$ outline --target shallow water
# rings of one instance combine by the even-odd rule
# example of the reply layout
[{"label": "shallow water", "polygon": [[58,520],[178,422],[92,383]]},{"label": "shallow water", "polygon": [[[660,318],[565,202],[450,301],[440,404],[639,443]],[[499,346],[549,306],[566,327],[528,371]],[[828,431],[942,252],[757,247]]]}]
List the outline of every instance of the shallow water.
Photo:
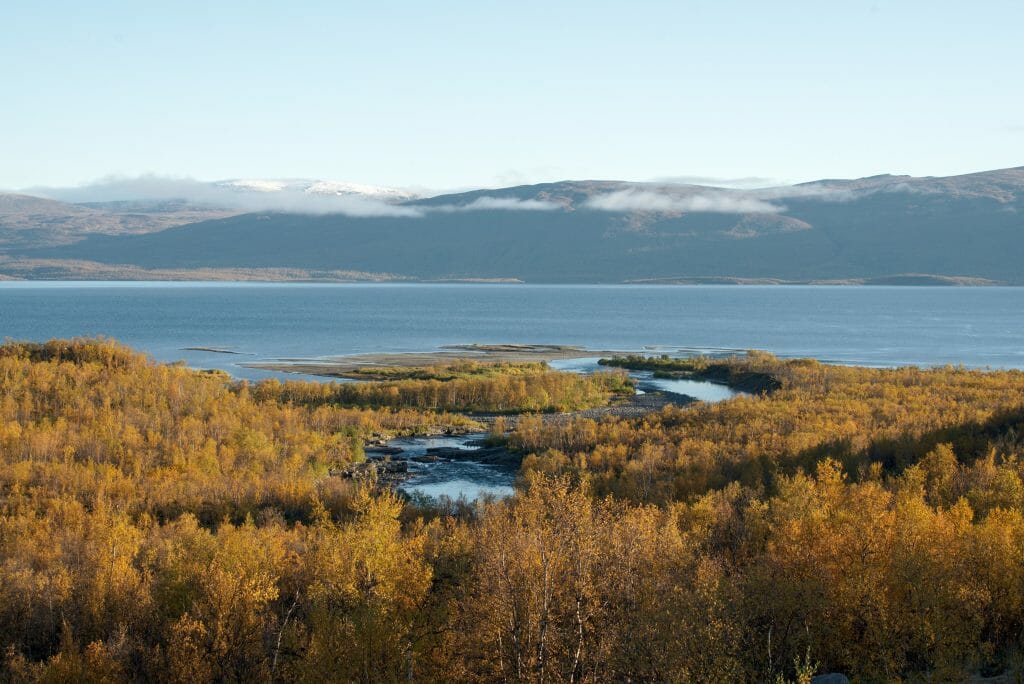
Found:
[{"label": "shallow water", "polygon": [[476,471],[494,467],[481,464],[461,463],[455,472],[444,474],[439,472],[432,475],[436,479],[430,480],[428,476],[420,477],[403,485],[400,489],[410,494],[417,494],[436,499],[444,497],[453,500],[465,499],[467,501],[474,501],[483,497],[505,498],[514,494],[513,484],[516,475],[507,471],[500,473]]},{"label": "shallow water", "polygon": [[743,394],[725,385],[704,381],[684,379],[673,379],[653,378],[651,373],[637,372],[630,374],[639,379],[643,386],[648,386],[672,393],[686,395],[702,401],[711,403],[730,399]]},{"label": "shallow water", "polygon": [[[647,388],[685,395],[701,401],[710,402],[723,401],[743,394],[724,385],[700,380],[654,378],[651,371],[630,371],[628,375],[638,381],[638,393],[643,393]],[[548,365],[557,370],[583,373],[585,374],[613,369],[611,367],[603,366],[598,363],[599,357],[582,358],[552,361]]]},{"label": "shallow water", "polygon": [[[398,488],[408,494],[439,498],[443,496],[455,500],[462,498],[472,501],[486,495],[500,498],[513,495],[514,469],[469,461],[441,461],[430,463],[421,463],[410,461],[409,466],[412,477]],[[482,433],[455,436],[431,437],[409,437],[392,440],[388,445],[404,449],[401,458],[426,454],[428,449],[440,447],[455,447],[472,450],[478,448],[469,443],[484,437]]]}]

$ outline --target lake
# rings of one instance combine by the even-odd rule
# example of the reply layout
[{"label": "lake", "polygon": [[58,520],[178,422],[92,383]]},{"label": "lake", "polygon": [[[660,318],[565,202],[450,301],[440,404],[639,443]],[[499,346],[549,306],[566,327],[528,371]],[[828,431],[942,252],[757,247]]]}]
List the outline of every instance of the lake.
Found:
[{"label": "lake", "polygon": [[[613,286],[460,284],[264,284],[250,283],[26,282],[0,282],[0,336],[22,340],[103,334],[145,351],[160,361],[182,360],[195,367],[225,369],[239,377],[257,379],[275,374],[241,367],[240,363],[281,358],[313,358],[376,352],[428,351],[451,343],[532,343],[577,345],[595,349],[670,353],[762,349],[787,357],[810,356],[826,361],[880,366],[962,364],[974,367],[1024,368],[1024,288],[956,288],[772,286]],[[193,346],[231,349],[238,355],[183,350]]]}]

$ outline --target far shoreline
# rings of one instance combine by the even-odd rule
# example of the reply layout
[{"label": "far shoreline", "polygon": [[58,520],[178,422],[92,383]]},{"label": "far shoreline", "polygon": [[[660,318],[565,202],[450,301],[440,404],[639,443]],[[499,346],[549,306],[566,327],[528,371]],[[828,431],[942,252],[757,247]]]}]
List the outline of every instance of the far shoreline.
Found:
[{"label": "far shoreline", "polygon": [[763,288],[767,287],[832,289],[887,288],[914,289],[953,288],[964,289],[1023,288],[1024,283],[1013,283],[971,278],[940,278],[936,277],[815,280],[742,279],[724,278],[694,278],[650,279],[615,282],[557,282],[525,281],[514,279],[422,279],[371,280],[329,279],[217,278],[205,274],[192,278],[84,278],[80,277],[58,278],[25,278],[13,277],[0,273],[0,288],[14,289],[41,286],[65,287],[142,286],[278,286],[286,285],[325,286],[384,286],[388,287],[455,286],[563,287],[684,288],[694,287]]}]

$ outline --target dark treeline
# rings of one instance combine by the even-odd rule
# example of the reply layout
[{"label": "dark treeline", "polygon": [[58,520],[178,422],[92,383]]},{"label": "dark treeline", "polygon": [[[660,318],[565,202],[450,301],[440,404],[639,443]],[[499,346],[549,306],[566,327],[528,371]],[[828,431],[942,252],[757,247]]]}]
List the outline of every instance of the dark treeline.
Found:
[{"label": "dark treeline", "polygon": [[[665,355],[658,356],[640,355],[627,355],[599,359],[598,364],[605,366],[623,368],[634,370],[667,371],[693,373],[703,371],[716,362],[709,357],[702,355],[678,358]],[[726,361],[722,361],[723,366]]]},{"label": "dark treeline", "polygon": [[753,350],[747,352],[743,357],[715,358],[704,356],[673,358],[666,355],[658,356],[628,355],[598,360],[600,365],[616,368],[653,371],[653,377],[668,378],[691,378],[725,384],[747,393],[758,394],[774,391],[782,385],[767,369],[775,369],[775,360],[772,355]]},{"label": "dark treeline", "polygon": [[508,440],[527,451],[519,494],[509,501],[436,508],[414,508],[388,492],[356,487],[329,475],[331,465],[359,458],[359,441],[375,433],[459,426],[462,417],[404,409],[356,409],[289,398],[280,384],[252,386],[153,362],[109,342],[0,347],[0,635],[4,678],[13,681],[679,681],[803,681],[816,672],[842,670],[858,681],[958,681],[973,676],[1020,672],[1024,629],[1024,373],[938,369],[858,369],[757,356],[729,361],[741,372],[771,373],[782,386],[771,394],[654,413],[640,419],[571,420],[553,424],[524,416]]}]

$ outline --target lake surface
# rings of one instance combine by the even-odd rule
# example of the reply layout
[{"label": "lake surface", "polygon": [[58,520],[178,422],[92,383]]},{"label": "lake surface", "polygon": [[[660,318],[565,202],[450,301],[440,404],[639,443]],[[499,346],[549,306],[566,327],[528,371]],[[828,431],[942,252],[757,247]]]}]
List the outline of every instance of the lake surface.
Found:
[{"label": "lake surface", "polygon": [[[161,361],[185,360],[190,366],[225,369],[240,377],[255,379],[274,375],[237,364],[275,358],[313,358],[377,352],[429,351],[444,345],[471,343],[533,343],[577,345],[594,349],[675,353],[757,348],[789,357],[810,356],[826,361],[872,365],[939,365],[947,363],[1024,369],[1024,288],[805,287],[801,286],[596,286],[456,284],[336,284],[5,282],[0,283],[0,337],[37,340],[86,335],[106,335],[145,351]],[[191,346],[227,348],[241,353],[237,355],[182,350]]]}]

